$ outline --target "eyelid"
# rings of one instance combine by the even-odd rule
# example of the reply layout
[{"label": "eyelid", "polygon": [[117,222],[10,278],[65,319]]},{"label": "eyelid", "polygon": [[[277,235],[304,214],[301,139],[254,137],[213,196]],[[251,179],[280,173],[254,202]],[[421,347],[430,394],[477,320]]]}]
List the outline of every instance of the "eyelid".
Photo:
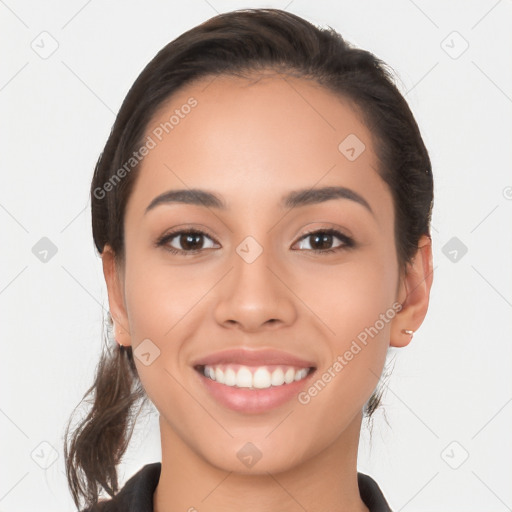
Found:
[{"label": "eyelid", "polygon": [[303,233],[297,241],[292,245],[295,245],[300,242],[306,239],[310,236],[319,233],[324,233],[332,236],[336,238],[342,242],[342,245],[331,249],[309,249],[309,251],[317,253],[328,252],[330,251],[333,252],[339,249],[346,249],[354,247],[356,245],[355,241],[352,236],[345,234],[341,229],[335,228],[326,228],[318,227],[320,228],[315,228],[310,231]]},{"label": "eyelid", "polygon": [[190,232],[196,233],[203,234],[216,241],[215,237],[211,234],[207,228],[201,225],[182,224],[173,227],[173,228],[166,231],[156,239],[155,245],[158,245],[159,242],[167,238],[180,234]]},{"label": "eyelid", "polygon": [[319,220],[310,222],[303,226],[299,232],[296,236],[303,236],[315,233],[319,231],[328,231],[333,230],[338,232],[344,236],[351,239],[355,241],[354,237],[352,233],[349,229],[345,227],[332,222]]}]

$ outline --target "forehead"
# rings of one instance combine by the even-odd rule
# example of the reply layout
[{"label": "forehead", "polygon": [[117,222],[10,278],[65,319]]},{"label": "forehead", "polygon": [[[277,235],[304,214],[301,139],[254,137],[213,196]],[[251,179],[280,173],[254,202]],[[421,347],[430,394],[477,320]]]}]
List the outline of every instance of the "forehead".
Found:
[{"label": "forehead", "polygon": [[329,91],[315,82],[285,75],[269,74],[249,79],[223,76],[205,78],[183,87],[161,106],[146,128],[146,140],[151,139],[153,147],[142,160],[134,193],[134,201],[147,204],[155,195],[172,188],[199,188],[220,191],[230,205],[257,205],[263,195],[280,195],[287,190],[319,186],[343,185],[371,195],[387,192],[385,185],[376,171],[378,163],[373,147],[372,136],[351,101]]}]

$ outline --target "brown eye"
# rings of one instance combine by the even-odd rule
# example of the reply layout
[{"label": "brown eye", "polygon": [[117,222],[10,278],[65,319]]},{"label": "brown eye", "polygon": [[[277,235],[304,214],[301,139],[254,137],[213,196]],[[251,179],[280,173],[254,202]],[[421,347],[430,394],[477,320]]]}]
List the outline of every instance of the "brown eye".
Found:
[{"label": "brown eye", "polygon": [[167,250],[174,254],[178,254],[189,255],[197,253],[205,249],[213,248],[213,241],[211,237],[202,231],[196,230],[183,230],[167,234],[156,242],[156,246],[162,246]]},{"label": "brown eye", "polygon": [[334,252],[345,248],[354,246],[354,241],[339,231],[332,229],[325,229],[323,230],[318,230],[307,234],[299,240],[300,245],[300,249],[310,250],[314,252],[323,253]]},{"label": "brown eye", "polygon": [[180,235],[176,237],[179,241],[179,243],[184,250],[195,250],[200,249],[203,243],[203,239],[204,235],[197,233],[191,234],[193,233],[186,233]]}]

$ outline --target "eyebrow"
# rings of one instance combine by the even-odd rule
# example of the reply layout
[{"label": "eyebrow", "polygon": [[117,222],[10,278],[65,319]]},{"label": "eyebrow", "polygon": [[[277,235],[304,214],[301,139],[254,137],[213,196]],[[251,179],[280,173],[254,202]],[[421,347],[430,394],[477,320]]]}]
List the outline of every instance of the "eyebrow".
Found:
[{"label": "eyebrow", "polygon": [[[318,204],[335,199],[345,199],[353,201],[363,206],[373,215],[375,215],[368,202],[360,195],[351,189],[344,187],[329,186],[329,187],[296,190],[289,192],[281,198],[279,205],[282,208],[295,208],[314,204]],[[228,210],[226,203],[218,196],[214,193],[199,189],[180,189],[176,190],[170,190],[161,194],[154,198],[146,208],[145,213],[159,205],[165,204],[180,203],[207,207],[224,211]]]}]

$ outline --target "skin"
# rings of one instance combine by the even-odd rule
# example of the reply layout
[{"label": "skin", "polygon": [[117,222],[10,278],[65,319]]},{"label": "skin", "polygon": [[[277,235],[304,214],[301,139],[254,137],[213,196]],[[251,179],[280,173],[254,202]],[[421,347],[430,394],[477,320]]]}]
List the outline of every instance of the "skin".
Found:
[{"label": "skin", "polygon": [[[357,454],[363,407],[377,386],[389,346],[404,347],[412,340],[402,329],[418,330],[426,314],[432,280],[432,251],[429,237],[421,237],[416,257],[403,275],[399,270],[394,235],[394,216],[391,192],[376,170],[378,166],[371,135],[349,102],[307,80],[269,74],[258,81],[226,77],[203,79],[180,90],[156,114],[146,134],[193,96],[199,103],[144,159],[125,213],[125,261],[118,261],[108,245],[102,257],[117,342],[135,349],[147,338],[160,349],[160,356],[147,366],[135,358],[142,385],[160,413],[162,472],[153,500],[155,512],[174,510],[226,511],[367,511],[357,487]],[[277,348],[317,363],[317,376],[326,371],[366,327],[370,326],[397,301],[404,308],[305,406],[294,399],[275,409],[254,415],[235,412],[220,405],[203,389],[191,362],[199,357],[228,348]],[[364,197],[373,213],[354,200],[340,199],[284,210],[278,205],[282,196],[293,189],[343,185]],[[200,187],[221,196],[229,207],[226,211],[186,204],[162,204],[144,213],[150,202],[163,191]],[[177,226],[198,228],[209,233],[198,246],[205,249],[193,255],[175,255],[154,243],[159,237]],[[313,254],[314,238],[302,239],[306,231],[334,228],[355,239],[355,247],[347,248],[335,236],[328,248],[343,247],[334,253]],[[367,147],[355,161],[349,161],[337,147],[350,134],[355,134]],[[240,257],[235,248],[250,234],[264,250],[250,265]],[[251,469],[244,466],[236,454],[248,441],[254,444],[263,456]],[[183,249],[179,235],[167,244]]]}]

